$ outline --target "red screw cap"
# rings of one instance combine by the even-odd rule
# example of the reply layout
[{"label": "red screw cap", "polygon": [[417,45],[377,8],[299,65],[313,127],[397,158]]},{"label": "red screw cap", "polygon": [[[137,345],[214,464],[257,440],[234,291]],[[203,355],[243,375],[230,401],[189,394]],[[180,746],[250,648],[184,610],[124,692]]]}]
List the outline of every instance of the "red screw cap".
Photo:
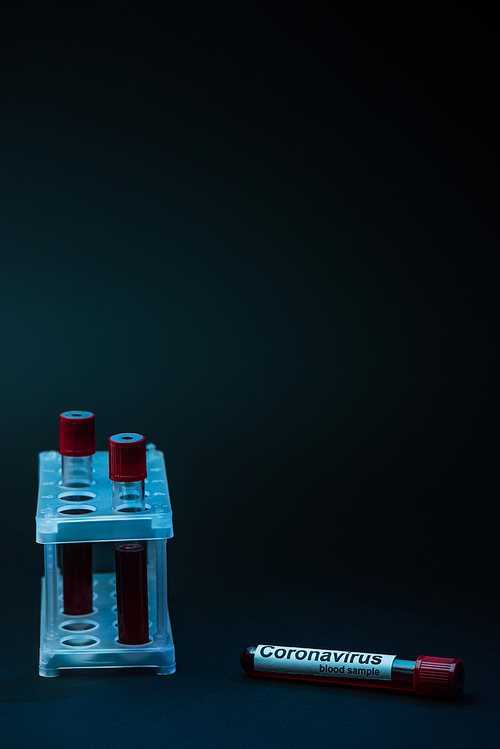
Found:
[{"label": "red screw cap", "polygon": [[414,689],[417,694],[422,695],[443,696],[458,697],[461,693],[464,685],[465,675],[465,669],[462,660],[448,658],[425,656],[419,656],[415,664],[413,679]]},{"label": "red screw cap", "polygon": [[92,412],[75,410],[61,413],[59,417],[59,451],[61,455],[68,456],[81,457],[95,454],[95,417]]},{"label": "red screw cap", "polygon": [[146,458],[146,444],[145,437],[136,433],[122,433],[109,436],[109,476],[112,481],[131,482],[143,480],[147,477]]}]

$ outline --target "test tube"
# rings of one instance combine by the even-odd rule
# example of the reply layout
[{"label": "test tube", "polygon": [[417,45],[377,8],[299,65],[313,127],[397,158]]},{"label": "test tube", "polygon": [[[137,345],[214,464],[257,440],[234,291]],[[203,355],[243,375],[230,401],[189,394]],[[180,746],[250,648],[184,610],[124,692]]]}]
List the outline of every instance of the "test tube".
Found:
[{"label": "test tube", "polygon": [[95,452],[95,417],[92,412],[75,410],[61,413],[59,419],[59,451],[62,457],[61,463],[62,467],[62,485],[70,489],[85,488],[92,484],[92,459]]},{"label": "test tube", "polygon": [[425,656],[420,656],[415,660],[401,659],[393,655],[332,650],[269,645],[248,646],[241,655],[240,662],[244,671],[253,676],[275,677],[350,685],[377,687],[408,691],[412,691],[419,695],[453,698],[457,698],[461,693],[464,685],[465,671],[463,662],[459,659]]},{"label": "test tube", "polygon": [[[87,488],[92,484],[92,459],[95,452],[95,418],[93,412],[75,410],[61,413],[59,419],[59,451],[61,455],[62,476],[61,483],[63,487],[73,490]],[[91,613],[93,609],[92,592],[92,572],[93,564],[91,543],[69,543],[63,545],[62,553],[63,571],[63,610],[66,615],[77,616]],[[74,492],[66,495],[65,500],[76,502],[87,500],[87,496]],[[76,506],[64,512],[70,515],[86,514],[86,509]]]},{"label": "test tube", "polygon": [[[129,645],[145,644],[149,641],[146,542],[139,540],[129,541],[125,540],[115,543],[115,562],[118,630],[118,642]],[[109,475],[112,482],[113,509],[117,512],[128,513],[136,513],[145,511],[145,496],[144,481],[147,476],[145,437],[136,433],[127,432],[113,435],[109,438]]]}]

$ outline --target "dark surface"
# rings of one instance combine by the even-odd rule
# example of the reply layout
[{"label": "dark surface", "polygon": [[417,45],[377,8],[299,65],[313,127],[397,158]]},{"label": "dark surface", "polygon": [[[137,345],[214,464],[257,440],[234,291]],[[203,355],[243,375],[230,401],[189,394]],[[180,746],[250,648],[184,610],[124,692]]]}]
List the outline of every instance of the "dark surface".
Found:
[{"label": "dark surface", "polygon": [[[97,11],[58,4],[11,4],[1,24],[1,275],[0,279],[3,505],[2,735],[9,746],[88,744],[91,738],[109,746],[157,741],[172,746],[494,746],[493,692],[496,688],[498,540],[495,522],[497,428],[498,164],[495,81],[498,28],[487,3],[389,6],[370,3],[244,3],[193,5],[101,4]],[[109,434],[138,430],[165,452],[174,512],[175,539],[169,544],[171,613],[178,658],[177,675],[78,673],[47,681],[37,676],[39,597],[42,555],[34,540],[37,452],[57,446],[58,413],[72,407],[95,411],[97,449],[106,449]],[[464,694],[456,704],[431,703],[408,695],[255,680],[239,671],[239,651],[264,639],[294,645],[373,649],[411,658],[423,654],[464,658],[467,674]]]},{"label": "dark surface", "polygon": [[[161,678],[150,672],[69,671],[56,679],[41,679],[37,674],[37,605],[24,606],[15,600],[17,614],[27,623],[16,628],[16,651],[3,661],[2,698],[4,702],[3,735],[6,745],[27,746],[36,730],[38,741],[64,747],[70,733],[72,745],[84,747],[91,741],[118,747],[124,742],[160,741],[173,746],[331,746],[339,742],[341,746],[440,747],[495,746],[498,734],[497,629],[446,609],[397,596],[341,586],[335,596],[328,590],[301,588],[276,581],[275,586],[247,585],[244,596],[241,591],[215,581],[210,594],[194,589],[169,596],[177,650],[178,673]],[[411,693],[255,678],[244,674],[239,665],[240,651],[250,641],[311,646],[367,648],[415,659],[421,652],[463,658],[466,665],[466,681],[463,695],[455,702],[419,698]],[[32,597],[36,600],[36,584],[32,583]]]}]

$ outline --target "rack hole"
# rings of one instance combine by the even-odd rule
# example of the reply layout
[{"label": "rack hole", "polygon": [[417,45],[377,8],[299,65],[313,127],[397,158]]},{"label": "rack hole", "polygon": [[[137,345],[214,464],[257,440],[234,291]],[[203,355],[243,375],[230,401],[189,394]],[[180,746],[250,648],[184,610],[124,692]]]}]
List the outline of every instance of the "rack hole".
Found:
[{"label": "rack hole", "polygon": [[94,645],[98,643],[99,639],[94,637],[86,636],[71,636],[73,637],[68,637],[61,640],[61,644],[66,646],[77,647],[89,647]]},{"label": "rack hole", "polygon": [[122,513],[133,513],[146,512],[151,509],[151,505],[145,505],[144,509],[141,508],[141,506],[133,505],[122,505],[118,507],[117,506],[116,511]]},{"label": "rack hole", "polygon": [[72,632],[81,632],[90,631],[97,628],[98,624],[95,622],[88,620],[84,620],[80,621],[77,620],[73,621],[68,621],[64,622],[60,625],[61,629]]},{"label": "rack hole", "polygon": [[79,507],[74,507],[68,506],[70,507],[63,507],[58,509],[58,513],[66,515],[77,515],[88,514],[96,511],[96,508],[91,506]]},{"label": "rack hole", "polygon": [[123,647],[133,648],[140,647],[144,647],[149,645],[153,642],[153,638],[149,637],[148,641],[144,643],[133,644],[121,643],[119,640],[119,636],[114,637],[115,641],[115,642]]},{"label": "rack hole", "polygon": [[81,492],[77,493],[69,492],[59,493],[58,498],[59,500],[64,501],[78,502],[87,501],[90,499],[95,499],[96,495],[91,492]]}]

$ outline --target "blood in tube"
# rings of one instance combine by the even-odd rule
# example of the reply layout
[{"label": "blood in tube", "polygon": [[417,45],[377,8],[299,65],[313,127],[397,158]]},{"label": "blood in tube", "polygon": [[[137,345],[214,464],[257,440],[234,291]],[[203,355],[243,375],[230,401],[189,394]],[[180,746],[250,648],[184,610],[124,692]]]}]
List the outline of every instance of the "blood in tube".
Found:
[{"label": "blood in tube", "polygon": [[93,593],[92,589],[93,547],[91,543],[63,544],[63,609],[65,614],[75,616],[91,613],[93,609],[93,603],[92,599]]},{"label": "blood in tube", "polygon": [[248,646],[241,655],[240,662],[244,671],[253,676],[285,678],[348,685],[394,689],[414,692],[419,695],[449,698],[456,698],[462,693],[465,677],[464,663],[459,659],[425,656],[420,656],[415,660],[405,660],[393,655],[330,650],[269,645]]},{"label": "blood in tube", "polygon": [[149,642],[147,579],[147,558],[145,544],[134,542],[124,542],[115,544],[115,561],[118,629],[118,642],[125,644],[143,644]]}]

